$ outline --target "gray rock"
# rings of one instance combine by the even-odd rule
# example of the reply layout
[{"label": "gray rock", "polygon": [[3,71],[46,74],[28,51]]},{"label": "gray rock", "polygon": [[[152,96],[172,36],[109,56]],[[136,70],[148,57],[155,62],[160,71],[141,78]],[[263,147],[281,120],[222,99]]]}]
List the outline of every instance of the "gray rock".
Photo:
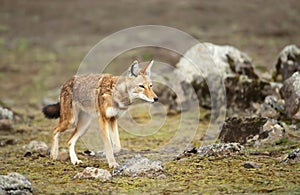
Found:
[{"label": "gray rock", "polygon": [[127,160],[120,166],[119,166],[113,170],[113,175],[118,175],[134,177],[156,177],[162,174],[163,172],[162,162],[160,161],[154,161],[142,156],[139,154]]},{"label": "gray rock", "polygon": [[299,110],[300,106],[300,74],[297,72],[296,72],[289,78],[285,80],[281,89],[280,88],[280,93],[282,97],[285,101],[285,112],[288,118],[291,119],[299,120],[300,118],[300,114]]},{"label": "gray rock", "polygon": [[227,118],[225,122],[219,135],[220,142],[228,143],[233,142],[237,142],[241,144],[254,145],[259,146],[266,143],[273,143],[283,138],[285,133],[284,128],[275,120],[271,120],[266,118],[258,117],[246,118],[230,117],[232,118]]},{"label": "gray rock", "polygon": [[47,153],[49,148],[45,142],[33,140],[34,141],[32,141],[27,145],[23,146],[23,148],[28,150],[32,152],[42,153],[45,154]]},{"label": "gray rock", "polygon": [[94,151],[90,150],[86,150],[82,153],[85,155],[90,156],[95,156],[96,154]]},{"label": "gray rock", "polygon": [[13,194],[18,195],[29,194],[33,194],[33,189],[31,183],[22,175],[18,173],[11,173],[7,175],[0,175],[0,192],[4,192],[4,194]]},{"label": "gray rock", "polygon": [[[252,79],[257,79],[258,77],[254,71],[251,60],[246,54],[231,46],[221,46],[208,43],[203,43],[194,46],[188,50],[176,65],[176,69],[174,70],[174,74],[170,74],[164,78],[165,82],[172,81],[174,87],[170,88],[166,87],[161,87],[156,90],[161,100],[170,105],[170,108],[175,108],[175,110],[184,107],[180,110],[186,110],[191,107],[190,102],[198,98],[201,106],[210,108],[213,107],[216,111],[216,113],[212,113],[214,117],[218,116],[221,109],[226,104],[225,95],[225,90],[223,87],[224,79],[230,76],[245,75]],[[251,97],[256,97],[253,93]]]},{"label": "gray rock", "polygon": [[13,120],[13,112],[9,110],[6,108],[4,108],[0,106],[0,119],[6,119]]},{"label": "gray rock", "polygon": [[227,108],[231,108],[235,113],[235,110],[242,110],[244,113],[244,109],[249,108],[251,107],[251,103],[255,102],[259,103],[263,102],[266,96],[270,95],[275,93],[274,90],[269,82],[258,79],[251,79],[246,76],[242,75],[238,76],[230,77],[225,78],[226,96],[227,104]]},{"label": "gray rock", "polygon": [[274,143],[277,141],[278,141],[283,138],[285,134],[285,130],[283,126],[277,121],[275,120],[271,120],[269,119],[263,126],[263,128],[261,132],[259,133],[259,137],[260,143]]},{"label": "gray rock", "polygon": [[69,154],[68,150],[64,149],[60,151],[57,157],[57,160],[64,161],[68,160],[69,158]]},{"label": "gray rock", "polygon": [[260,106],[260,107],[257,112],[260,117],[264,117],[268,118],[277,119],[284,113],[284,108],[285,102],[283,99],[279,99],[279,98],[273,95],[270,95],[266,97],[264,101]]},{"label": "gray rock", "polygon": [[178,160],[184,157],[191,156],[192,154],[196,154],[201,157],[207,157],[211,156],[222,157],[230,156],[243,153],[244,149],[244,147],[238,143],[221,143],[217,144],[212,144],[199,147],[196,147],[185,151],[176,158]]},{"label": "gray rock", "polygon": [[248,161],[246,162],[244,162],[244,167],[247,168],[256,168],[254,169],[262,168],[262,164],[254,162]]},{"label": "gray rock", "polygon": [[[179,61],[176,66],[178,71],[186,76],[186,81],[192,83],[195,77],[200,76],[206,79],[210,76],[215,74],[215,71],[217,71],[224,77],[231,75],[246,75],[250,78],[257,78],[257,75],[255,74],[252,62],[248,55],[231,46],[223,46],[217,45],[210,43],[201,43],[190,48]],[[198,70],[195,65],[200,68]]]},{"label": "gray rock", "polygon": [[220,133],[219,136],[220,141],[225,143],[236,142],[240,143],[241,144],[246,144],[248,139],[249,139],[259,134],[263,126],[267,121],[267,119],[265,118],[255,118],[257,117],[252,118],[248,118],[230,117],[231,118],[227,118],[223,125]]},{"label": "gray rock", "polygon": [[160,174],[162,175],[158,175],[157,178],[158,179],[166,179],[168,177],[164,174]]},{"label": "gray rock", "polygon": [[111,180],[112,176],[110,172],[106,170],[93,167],[86,167],[82,172],[78,173],[74,176],[74,179],[100,179],[104,181],[106,181]]},{"label": "gray rock", "polygon": [[284,159],[280,162],[283,163],[296,162],[300,162],[300,148],[296,148],[298,149],[295,149],[287,155],[282,158]]},{"label": "gray rock", "polygon": [[1,137],[0,142],[0,147],[3,147],[9,145],[15,145],[18,141],[18,139],[14,138],[15,139],[11,138],[5,139],[6,138],[2,139]]},{"label": "gray rock", "polygon": [[244,147],[238,143],[222,143],[218,144],[213,144],[199,147],[198,149],[197,147],[197,154],[200,156],[230,156],[234,154],[238,154],[243,152],[243,149]]},{"label": "gray rock", "polygon": [[300,49],[295,45],[288,45],[281,51],[278,57],[276,65],[276,69],[274,73],[273,74],[273,79],[276,81],[284,81],[294,74],[292,73],[299,72],[300,70]]}]

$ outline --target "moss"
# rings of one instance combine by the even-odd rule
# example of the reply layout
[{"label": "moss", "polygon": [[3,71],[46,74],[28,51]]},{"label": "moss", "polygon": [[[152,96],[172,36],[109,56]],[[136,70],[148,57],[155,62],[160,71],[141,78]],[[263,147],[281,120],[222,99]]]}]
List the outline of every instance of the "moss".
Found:
[{"label": "moss", "polygon": [[[20,140],[16,145],[9,145],[1,148],[0,152],[2,169],[0,169],[0,174],[6,174],[10,172],[18,172],[27,176],[31,180],[36,191],[41,194],[50,193],[56,194],[65,193],[92,193],[115,194],[124,193],[171,194],[194,193],[213,194],[218,193],[225,194],[256,193],[282,193],[299,192],[300,174],[300,163],[280,164],[278,158],[283,154],[288,153],[292,148],[300,146],[290,142],[285,142],[281,144],[267,146],[259,149],[255,148],[246,148],[249,153],[225,158],[209,157],[199,157],[195,155],[177,161],[173,160],[164,163],[164,166],[166,178],[135,178],[120,176],[115,177],[110,181],[73,179],[74,175],[88,166],[94,166],[105,169],[109,169],[106,161],[104,157],[100,158],[83,156],[79,153],[85,149],[82,144],[78,144],[77,150],[79,158],[83,160],[85,164],[78,166],[73,166],[69,161],[52,161],[47,157],[42,157],[35,153],[30,157],[23,157],[24,152],[23,145],[33,139],[44,141],[50,145],[51,129],[48,125],[53,126],[56,122],[50,122],[43,119],[37,114],[34,120],[26,124],[19,124],[23,125],[24,131],[17,132],[13,135]],[[133,146],[128,145],[128,149],[129,154],[123,155],[117,155],[118,162],[122,162],[129,156],[142,151],[145,156],[156,156],[151,151],[159,142],[163,142],[168,135],[170,126],[166,126],[156,135],[148,136],[140,138],[121,132],[121,142],[129,138]],[[264,166],[259,169],[245,169],[243,166],[244,161],[252,161],[260,163]],[[42,128],[31,128],[35,123]],[[252,152],[258,151],[262,152],[252,156]],[[65,134],[61,140],[69,136]],[[199,140],[194,140],[194,142],[199,144]],[[141,145],[141,141],[148,144]],[[61,146],[66,147],[63,141]],[[177,115],[171,117],[177,118]],[[267,152],[266,156],[263,152]]]}]

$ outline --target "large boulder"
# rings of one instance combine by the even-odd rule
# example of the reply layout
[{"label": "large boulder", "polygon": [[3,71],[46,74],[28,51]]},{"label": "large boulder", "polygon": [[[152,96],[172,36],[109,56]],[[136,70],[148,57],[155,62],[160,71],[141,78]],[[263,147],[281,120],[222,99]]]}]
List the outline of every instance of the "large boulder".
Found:
[{"label": "large boulder", "polygon": [[197,101],[200,106],[207,108],[211,108],[217,113],[212,113],[214,118],[218,116],[214,116],[220,114],[227,102],[227,106],[230,107],[234,106],[241,110],[249,107],[252,102],[257,102],[262,103],[265,97],[274,93],[274,89],[270,83],[259,79],[254,70],[251,59],[246,54],[231,46],[222,46],[209,43],[205,43],[196,45],[187,51],[176,65],[174,72],[176,79],[174,76],[166,78],[166,80],[175,82],[173,84],[177,90],[169,90],[165,87],[160,87],[157,91],[161,100],[170,105],[171,108],[189,108],[189,102]]},{"label": "large boulder", "polygon": [[33,194],[33,189],[30,181],[29,181],[22,175],[18,173],[11,173],[7,175],[0,175],[0,194],[14,194],[19,195],[24,194],[28,195],[29,194]]},{"label": "large boulder", "polygon": [[279,54],[276,65],[276,69],[274,73],[273,74],[273,79],[276,81],[284,81],[290,77],[295,72],[299,72],[300,70],[300,49],[295,45],[289,45],[285,47]]},{"label": "large boulder", "polygon": [[[244,75],[251,79],[257,79],[258,77],[254,71],[251,59],[246,54],[231,46],[222,46],[209,43],[205,43],[196,45],[187,51],[185,54],[176,65],[176,73],[184,75],[184,80],[179,84],[185,93],[180,97],[180,101],[185,99],[189,100],[195,98],[187,92],[193,92],[195,90],[201,107],[212,108],[218,113],[212,113],[214,118],[219,112],[226,102],[225,95],[228,89],[224,84],[226,85],[226,78]],[[191,84],[193,89],[191,90],[188,84]]]},{"label": "large boulder", "polygon": [[280,88],[280,93],[282,97],[285,101],[285,112],[287,116],[289,119],[298,120],[300,119],[300,114],[299,110],[300,106],[300,76],[299,72],[295,72],[291,77],[285,80],[281,89]]},{"label": "large boulder", "polygon": [[274,143],[284,137],[285,131],[283,127],[276,121],[265,118],[259,117],[249,117],[244,118],[233,117],[227,118],[225,122],[222,127],[219,137],[220,141],[226,143],[237,142],[241,144],[248,145],[254,145],[258,146],[267,143]]},{"label": "large boulder", "polygon": [[251,58],[248,55],[234,47],[225,45],[223,46],[217,45],[210,43],[200,43],[188,50],[176,65],[176,70],[186,76],[186,81],[193,82],[194,78],[200,76],[206,79],[207,78],[212,75],[215,75],[216,73],[223,77],[230,75],[246,75],[250,78],[258,78],[257,74],[254,71]]}]

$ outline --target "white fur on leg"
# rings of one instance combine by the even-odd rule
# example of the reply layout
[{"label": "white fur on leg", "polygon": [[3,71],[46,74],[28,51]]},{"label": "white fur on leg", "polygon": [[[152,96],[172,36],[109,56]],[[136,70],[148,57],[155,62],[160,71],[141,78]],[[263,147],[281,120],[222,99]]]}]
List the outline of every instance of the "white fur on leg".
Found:
[{"label": "white fur on leg", "polygon": [[69,141],[68,143],[69,147],[69,153],[72,164],[74,165],[82,163],[82,161],[78,159],[75,150],[75,146],[77,141],[87,130],[90,124],[91,120],[90,116],[89,116],[86,114],[80,114],[80,115],[78,119],[77,130],[76,132]]},{"label": "white fur on leg", "polygon": [[69,149],[69,153],[72,164],[74,165],[82,163],[82,161],[78,159],[75,151],[75,145],[77,140],[74,142],[75,141],[71,142],[70,141]]},{"label": "white fur on leg", "polygon": [[112,128],[110,132],[111,137],[112,141],[111,139],[113,146],[113,152],[116,153],[117,153],[121,151],[121,147],[119,135],[117,121],[116,119],[112,124]]},{"label": "white fur on leg", "polygon": [[118,164],[115,160],[113,153],[113,150],[111,142],[109,133],[111,132],[110,127],[106,121],[103,128],[105,128],[101,131],[102,133],[102,137],[104,145],[105,154],[110,168],[114,168],[118,166]]},{"label": "white fur on leg", "polygon": [[56,133],[53,137],[52,148],[51,146],[51,151],[50,155],[51,159],[56,160],[58,155],[58,144],[60,132],[56,132]]}]

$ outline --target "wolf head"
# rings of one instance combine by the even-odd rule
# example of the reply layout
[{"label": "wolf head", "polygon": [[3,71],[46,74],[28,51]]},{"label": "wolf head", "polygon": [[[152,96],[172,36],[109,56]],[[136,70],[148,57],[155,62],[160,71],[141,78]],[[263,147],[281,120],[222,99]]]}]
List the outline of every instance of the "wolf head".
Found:
[{"label": "wolf head", "polygon": [[152,86],[152,82],[150,78],[151,71],[151,67],[152,67],[154,61],[153,60],[147,64],[144,68],[140,69],[139,64],[137,60],[135,60],[131,65],[129,69],[128,70],[128,78],[129,82],[128,83],[128,92],[131,100],[132,99],[140,99],[144,100],[148,102],[156,102],[158,99],[157,95],[153,92]]}]

